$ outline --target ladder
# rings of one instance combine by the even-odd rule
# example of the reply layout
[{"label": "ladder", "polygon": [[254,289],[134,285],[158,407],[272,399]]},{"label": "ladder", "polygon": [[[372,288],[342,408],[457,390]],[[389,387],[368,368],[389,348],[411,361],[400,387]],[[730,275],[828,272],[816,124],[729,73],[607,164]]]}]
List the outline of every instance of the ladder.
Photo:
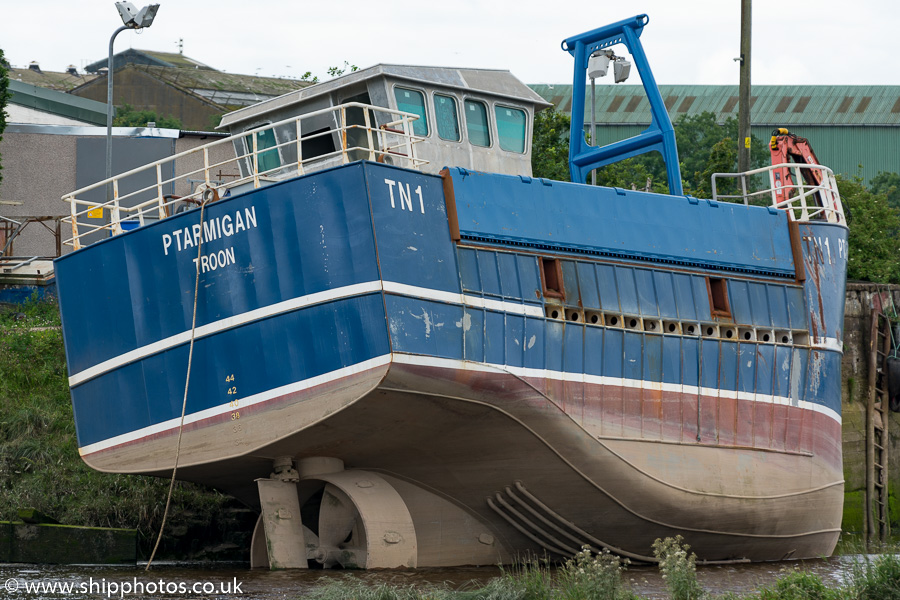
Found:
[{"label": "ladder", "polygon": [[872,313],[868,382],[869,386],[866,425],[866,501],[867,513],[865,532],[866,546],[873,538],[886,543],[890,534],[888,485],[889,413],[887,386],[887,358],[891,348],[891,321],[878,306]]}]

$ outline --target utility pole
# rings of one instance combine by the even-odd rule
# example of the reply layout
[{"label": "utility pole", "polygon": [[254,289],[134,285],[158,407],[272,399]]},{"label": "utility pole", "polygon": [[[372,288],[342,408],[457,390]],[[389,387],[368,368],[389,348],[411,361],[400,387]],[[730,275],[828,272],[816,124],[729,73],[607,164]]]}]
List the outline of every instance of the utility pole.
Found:
[{"label": "utility pole", "polygon": [[739,111],[738,172],[745,172],[750,170],[750,150],[751,128],[750,116],[751,88],[751,0],[741,0],[741,28],[740,61]]}]

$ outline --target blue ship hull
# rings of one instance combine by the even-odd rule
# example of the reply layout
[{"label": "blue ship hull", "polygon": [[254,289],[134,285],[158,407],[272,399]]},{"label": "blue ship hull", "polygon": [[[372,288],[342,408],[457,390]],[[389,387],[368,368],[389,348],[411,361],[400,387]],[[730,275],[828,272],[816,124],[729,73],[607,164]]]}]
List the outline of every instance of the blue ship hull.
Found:
[{"label": "blue ship hull", "polygon": [[[489,533],[462,558],[443,555],[426,541],[427,519],[413,514],[420,541],[418,564],[491,564],[525,550],[566,554],[581,544],[603,544],[631,557],[647,557],[654,538],[682,534],[705,560],[798,558],[830,554],[840,531],[842,497],[840,369],[847,228],[822,222],[792,223],[785,211],[453,169],[440,177],[365,161],[255,189],[206,206],[202,225],[198,209],[104,240],[55,261],[79,447],[85,461],[98,470],[165,475],[173,466],[188,364],[197,269],[197,320],[178,476],[214,486],[257,503],[255,479],[269,475],[274,457],[336,457],[352,468],[380,473],[402,493],[411,485],[458,507]],[[540,518],[563,524],[568,536],[550,530]],[[542,515],[529,518],[523,504]]]}]

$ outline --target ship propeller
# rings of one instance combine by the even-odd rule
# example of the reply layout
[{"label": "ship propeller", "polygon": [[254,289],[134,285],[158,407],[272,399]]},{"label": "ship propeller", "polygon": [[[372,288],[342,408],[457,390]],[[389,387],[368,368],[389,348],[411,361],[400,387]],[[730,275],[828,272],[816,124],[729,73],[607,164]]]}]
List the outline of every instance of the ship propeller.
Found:
[{"label": "ship propeller", "polygon": [[319,510],[317,539],[309,539],[314,535],[307,530],[306,544],[309,549],[308,557],[329,568],[339,565],[345,568],[351,568],[361,566],[359,558],[362,557],[365,563],[365,549],[364,530],[360,525],[359,514],[352,501],[343,491],[331,484],[326,484],[321,499]]}]

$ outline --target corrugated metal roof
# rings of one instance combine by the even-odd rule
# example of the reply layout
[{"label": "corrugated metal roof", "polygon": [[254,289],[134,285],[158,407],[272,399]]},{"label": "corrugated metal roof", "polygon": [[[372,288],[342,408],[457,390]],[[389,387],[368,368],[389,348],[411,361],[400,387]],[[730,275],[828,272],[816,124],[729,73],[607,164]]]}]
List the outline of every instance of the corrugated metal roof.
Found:
[{"label": "corrugated metal roof", "polygon": [[[173,68],[204,70],[216,70],[207,65],[178,53],[161,52],[129,48],[114,55],[114,63],[118,69],[127,64],[143,64]],[[92,73],[96,72],[101,68],[107,67],[108,56],[86,66],[85,70]]]},{"label": "corrugated metal roof", "polygon": [[196,60],[179,53],[162,52],[146,50],[136,50],[167,63],[172,66],[180,68],[216,70],[209,66]]},{"label": "corrugated metal roof", "polygon": [[[751,120],[754,125],[851,125],[900,126],[900,86],[753,86],[751,93]],[[714,112],[720,122],[738,115],[738,85],[663,85],[658,88],[673,121],[682,115],[695,115],[705,112]],[[596,89],[596,113],[598,122],[621,124],[650,124],[650,103],[645,98],[643,87],[638,85],[599,85]],[[564,112],[571,112],[572,85],[530,85],[542,97]],[[590,105],[585,105],[585,121],[590,122]],[[590,98],[589,85],[585,97]]]},{"label": "corrugated metal roof", "polygon": [[212,70],[175,68],[133,64],[129,67],[144,71],[155,78],[183,88],[194,90],[211,90],[221,92],[229,92],[258,95],[264,98],[277,96],[310,86],[310,82],[292,79],[264,77],[228,73]]},{"label": "corrugated metal roof", "polygon": [[12,94],[9,102],[22,106],[98,125],[106,125],[107,104],[61,92],[25,83],[15,80],[9,80],[9,89]]},{"label": "corrugated metal roof", "polygon": [[38,71],[27,68],[11,68],[8,72],[9,81],[16,81],[58,91],[68,91],[95,79],[98,75],[90,74],[86,74],[73,76],[67,73],[56,72]]}]

